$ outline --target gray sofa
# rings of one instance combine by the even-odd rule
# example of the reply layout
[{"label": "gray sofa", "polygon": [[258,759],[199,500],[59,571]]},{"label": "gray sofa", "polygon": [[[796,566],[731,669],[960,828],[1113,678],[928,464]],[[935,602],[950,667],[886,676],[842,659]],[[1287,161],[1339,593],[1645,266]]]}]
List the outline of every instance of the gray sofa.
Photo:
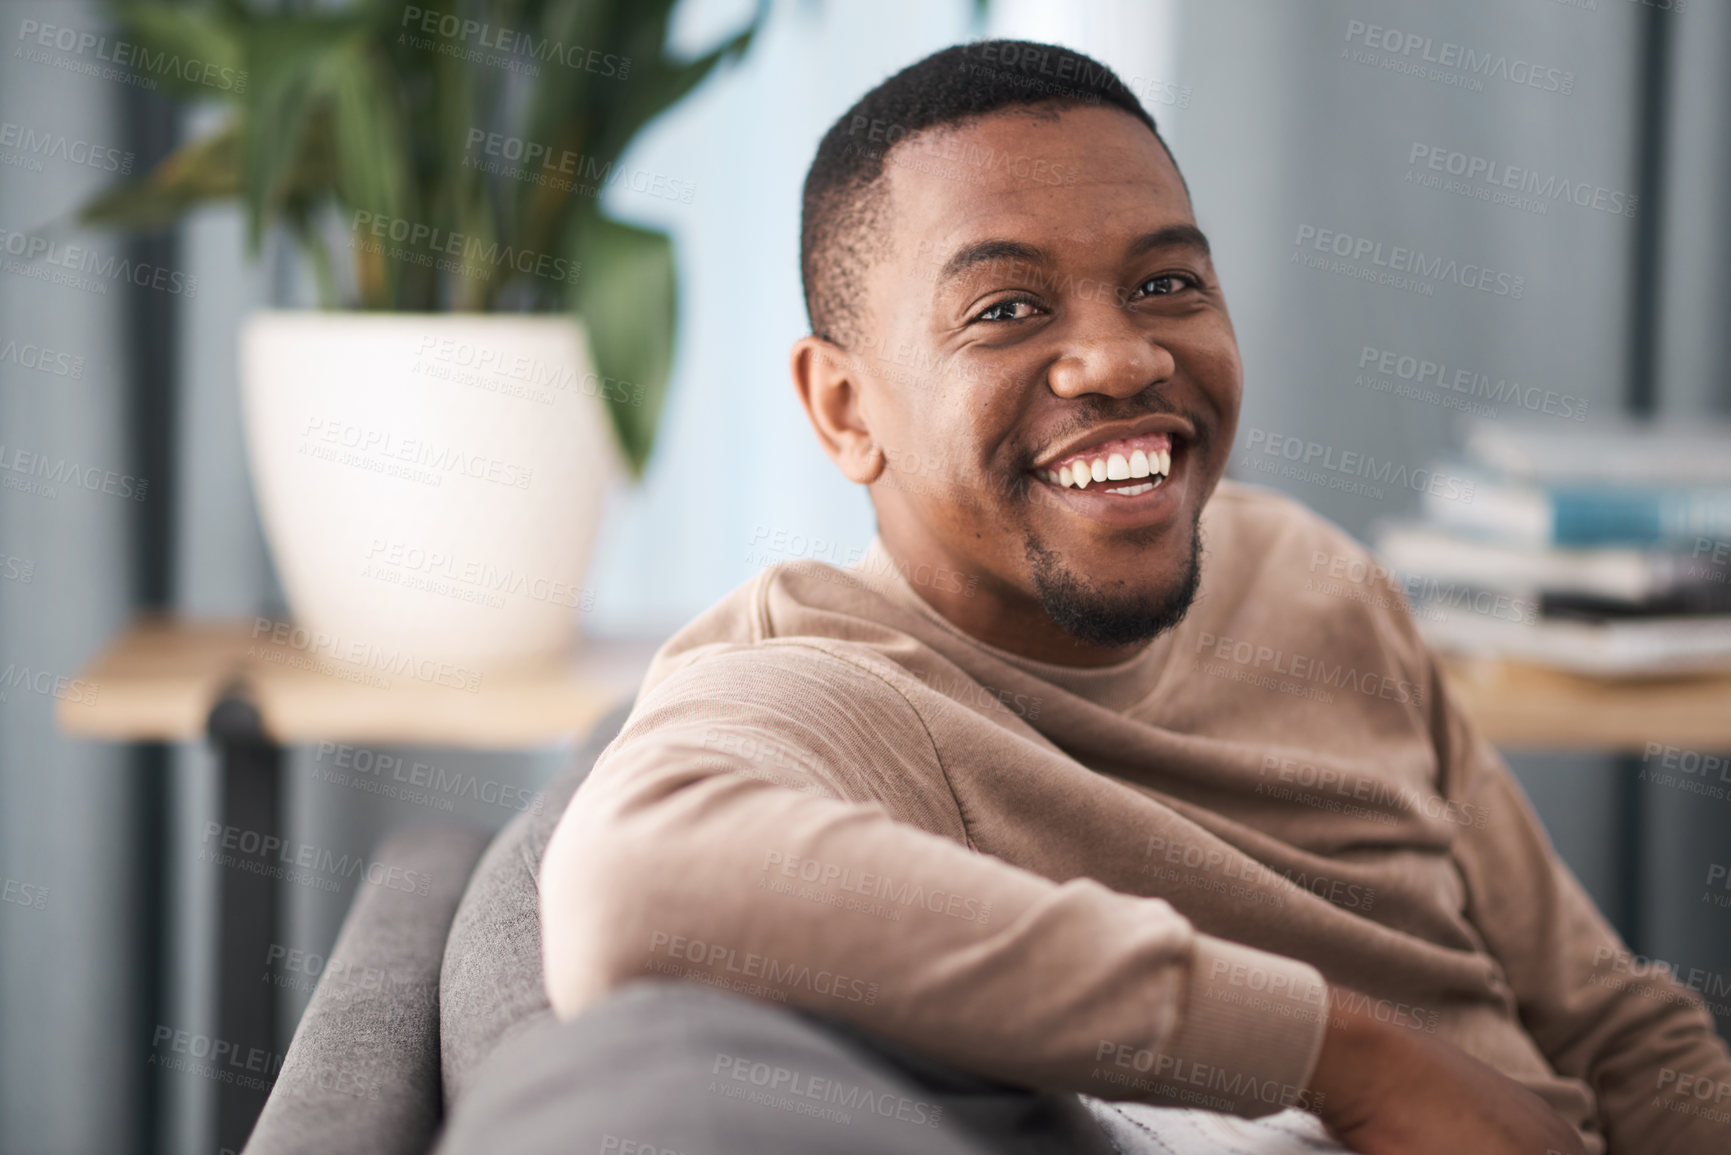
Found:
[{"label": "gray sofa", "polygon": [[412,827],[388,836],[375,853],[381,862],[423,872],[432,879],[428,894],[365,886],[354,900],[243,1155],[426,1155],[437,1138],[446,1110],[479,1064],[501,1043],[552,1014],[542,987],[536,877],[543,850],[567,802],[630,712],[626,704],[601,721],[567,766],[545,787],[543,809],[521,813],[492,839],[482,830],[447,825]]}]

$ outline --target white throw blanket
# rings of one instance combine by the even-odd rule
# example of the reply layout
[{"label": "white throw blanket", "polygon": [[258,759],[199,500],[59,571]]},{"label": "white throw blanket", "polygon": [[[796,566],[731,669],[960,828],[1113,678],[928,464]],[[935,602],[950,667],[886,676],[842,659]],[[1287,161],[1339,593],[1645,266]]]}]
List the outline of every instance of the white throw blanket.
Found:
[{"label": "white throw blanket", "polygon": [[1257,1119],[1245,1119],[1204,1110],[1162,1107],[1135,1102],[1110,1102],[1082,1094],[1081,1099],[1087,1105],[1120,1155],[1337,1155],[1350,1155],[1350,1151],[1331,1138],[1315,1115],[1293,1108]]}]

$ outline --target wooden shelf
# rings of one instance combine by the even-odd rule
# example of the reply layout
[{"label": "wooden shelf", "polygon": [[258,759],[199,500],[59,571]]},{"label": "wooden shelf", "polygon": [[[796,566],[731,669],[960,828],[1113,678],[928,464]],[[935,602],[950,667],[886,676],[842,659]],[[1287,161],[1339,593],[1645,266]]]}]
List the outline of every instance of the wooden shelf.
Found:
[{"label": "wooden shelf", "polygon": [[486,672],[472,689],[460,684],[464,679],[425,666],[422,676],[359,665],[272,640],[270,628],[252,622],[200,622],[169,618],[142,618],[132,624],[80,674],[88,689],[57,702],[57,722],[69,734],[115,740],[202,740],[210,711],[230,683],[243,681],[269,735],[281,744],[327,741],[439,745],[492,749],[530,748],[583,738],[600,718],[635,693],[658,641],[584,639],[577,652],[565,659]]},{"label": "wooden shelf", "polygon": [[[586,639],[577,652],[564,659],[485,673],[475,689],[359,666],[272,640],[268,625],[144,617],[131,625],[80,675],[88,690],[57,702],[58,722],[68,734],[117,740],[201,740],[211,708],[231,681],[243,680],[269,734],[281,743],[332,741],[437,745],[495,749],[529,748],[582,738],[604,714],[633,695],[659,641]],[[1731,751],[1731,675],[1610,681],[1508,662],[1445,658],[1443,668],[1450,687],[1482,732],[1501,748],[1640,752],[1654,742],[1707,751]]]},{"label": "wooden shelf", "polygon": [[1442,662],[1450,688],[1484,734],[1500,748],[1642,753],[1651,742],[1708,752],[1731,750],[1731,675],[1721,674],[1660,679],[1603,680],[1513,662],[1450,658]]}]

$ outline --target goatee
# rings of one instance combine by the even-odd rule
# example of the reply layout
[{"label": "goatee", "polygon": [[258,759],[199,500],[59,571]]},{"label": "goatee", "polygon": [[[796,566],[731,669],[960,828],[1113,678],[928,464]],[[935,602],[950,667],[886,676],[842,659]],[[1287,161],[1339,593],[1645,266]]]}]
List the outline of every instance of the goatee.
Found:
[{"label": "goatee", "polygon": [[1202,549],[1199,511],[1191,527],[1189,556],[1177,582],[1157,591],[1120,594],[1101,589],[1068,567],[1058,553],[1044,548],[1030,536],[1025,541],[1025,550],[1038,600],[1051,619],[1077,640],[1101,646],[1120,647],[1151,639],[1181,623],[1196,596],[1200,582]]}]

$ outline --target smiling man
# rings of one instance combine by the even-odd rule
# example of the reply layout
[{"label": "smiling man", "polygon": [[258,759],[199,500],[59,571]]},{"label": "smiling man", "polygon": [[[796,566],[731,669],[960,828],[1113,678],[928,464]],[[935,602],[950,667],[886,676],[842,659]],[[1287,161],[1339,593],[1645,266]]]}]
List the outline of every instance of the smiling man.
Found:
[{"label": "smiling man", "polygon": [[782,564],[734,591],[663,646],[628,722],[563,815],[540,871],[545,987],[564,1030],[542,1059],[566,1074],[562,1096],[492,1100],[519,1135],[540,1112],[562,1112],[545,1149],[696,1152],[1326,1150],[1385,1152],[1724,1152],[1731,1144],[1716,1088],[1731,1088],[1731,1060],[1698,1001],[1662,973],[1641,973],[1554,852],[1508,771],[1453,704],[1403,610],[1307,589],[1319,562],[1367,560],[1351,539],[1285,498],[1222,481],[1240,407],[1241,365],[1222,287],[1182,178],[1149,116],[1106,68],[1054,46],[994,41],[945,50],[884,81],[828,131],[806,181],[801,256],[812,330],[791,355],[796,389],[826,454],[872,497],[880,535],[860,565]]}]

